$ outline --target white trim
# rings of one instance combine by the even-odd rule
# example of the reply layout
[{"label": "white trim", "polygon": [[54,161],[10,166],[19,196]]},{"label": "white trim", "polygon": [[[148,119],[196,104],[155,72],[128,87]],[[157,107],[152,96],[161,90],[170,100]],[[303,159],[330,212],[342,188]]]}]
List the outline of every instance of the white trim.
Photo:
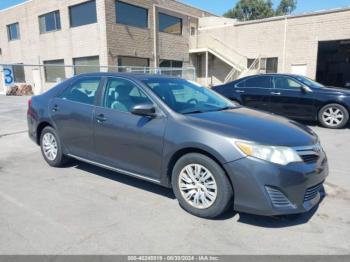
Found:
[{"label": "white trim", "polygon": [[160,184],[160,180],[155,179],[151,178],[138,174],[120,169],[116,168],[106,165],[80,157],[70,154],[67,155],[78,160],[91,164],[113,171],[121,173],[125,175],[126,175],[149,181],[155,183]]}]

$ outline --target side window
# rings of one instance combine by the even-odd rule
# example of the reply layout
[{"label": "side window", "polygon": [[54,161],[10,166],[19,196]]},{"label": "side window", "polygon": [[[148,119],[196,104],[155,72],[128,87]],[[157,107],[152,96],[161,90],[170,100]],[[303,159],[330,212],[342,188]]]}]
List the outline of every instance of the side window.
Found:
[{"label": "side window", "polygon": [[243,88],[246,86],[245,83],[246,81],[245,80],[240,82],[234,85],[236,86],[234,87]]},{"label": "side window", "polygon": [[289,77],[280,76],[276,76],[275,78],[274,76],[274,84],[276,89],[287,89],[298,90],[303,86],[295,80]]},{"label": "side window", "polygon": [[71,101],[78,102],[86,104],[93,105],[95,101],[95,98],[100,82],[101,79],[96,77],[97,78],[85,78],[78,80],[75,82],[60,95],[60,98]]},{"label": "side window", "polygon": [[271,78],[268,76],[262,76],[258,77],[254,77],[250,78],[245,81],[245,87],[250,87],[263,88],[267,88],[265,89],[271,88]]},{"label": "side window", "polygon": [[128,80],[120,78],[114,78],[107,81],[104,98],[104,102],[103,103],[104,107],[112,109],[123,112],[130,112],[133,107],[138,104],[142,104],[146,103],[153,104],[152,102],[139,87],[132,82]]}]

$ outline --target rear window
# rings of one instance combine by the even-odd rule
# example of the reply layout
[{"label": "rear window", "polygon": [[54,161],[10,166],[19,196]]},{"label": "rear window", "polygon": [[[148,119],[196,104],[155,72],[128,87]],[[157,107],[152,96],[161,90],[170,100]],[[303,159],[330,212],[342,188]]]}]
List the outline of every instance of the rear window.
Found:
[{"label": "rear window", "polygon": [[245,87],[252,87],[263,88],[267,88],[265,89],[271,88],[271,78],[268,76],[262,76],[260,77],[256,77],[250,78],[246,80],[245,81]]}]

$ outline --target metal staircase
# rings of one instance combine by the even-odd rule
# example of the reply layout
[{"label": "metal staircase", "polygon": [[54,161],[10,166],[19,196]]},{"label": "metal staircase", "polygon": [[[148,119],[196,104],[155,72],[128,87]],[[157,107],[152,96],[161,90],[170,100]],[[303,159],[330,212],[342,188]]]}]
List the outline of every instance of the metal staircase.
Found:
[{"label": "metal staircase", "polygon": [[229,72],[224,81],[226,83],[234,80],[241,77],[251,75],[256,73],[260,71],[259,69],[260,61],[260,56],[253,62],[249,68],[247,67],[248,59],[247,57],[242,55],[226,43],[214,35],[207,33],[203,33],[199,32],[196,36],[192,36],[190,40],[190,54],[201,53],[205,53],[207,52],[213,55],[231,67],[233,69]]}]

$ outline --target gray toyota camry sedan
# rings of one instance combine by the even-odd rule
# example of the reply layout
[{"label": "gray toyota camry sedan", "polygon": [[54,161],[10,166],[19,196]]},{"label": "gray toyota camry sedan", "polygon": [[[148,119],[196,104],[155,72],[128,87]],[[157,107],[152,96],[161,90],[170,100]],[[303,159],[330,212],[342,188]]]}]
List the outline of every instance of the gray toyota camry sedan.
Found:
[{"label": "gray toyota camry sedan", "polygon": [[107,73],[92,73],[77,76],[63,82],[41,95],[35,96],[29,101],[28,110],[29,135],[41,148],[44,159],[53,167],[60,167],[72,158],[167,187],[172,188],[181,206],[190,213],[200,217],[213,218],[223,213],[227,208],[233,208],[237,211],[269,216],[307,212],[320,202],[320,190],[328,174],[327,159],[316,134],[307,127],[288,119],[253,110],[237,105],[211,90],[182,79],[161,76]]}]

